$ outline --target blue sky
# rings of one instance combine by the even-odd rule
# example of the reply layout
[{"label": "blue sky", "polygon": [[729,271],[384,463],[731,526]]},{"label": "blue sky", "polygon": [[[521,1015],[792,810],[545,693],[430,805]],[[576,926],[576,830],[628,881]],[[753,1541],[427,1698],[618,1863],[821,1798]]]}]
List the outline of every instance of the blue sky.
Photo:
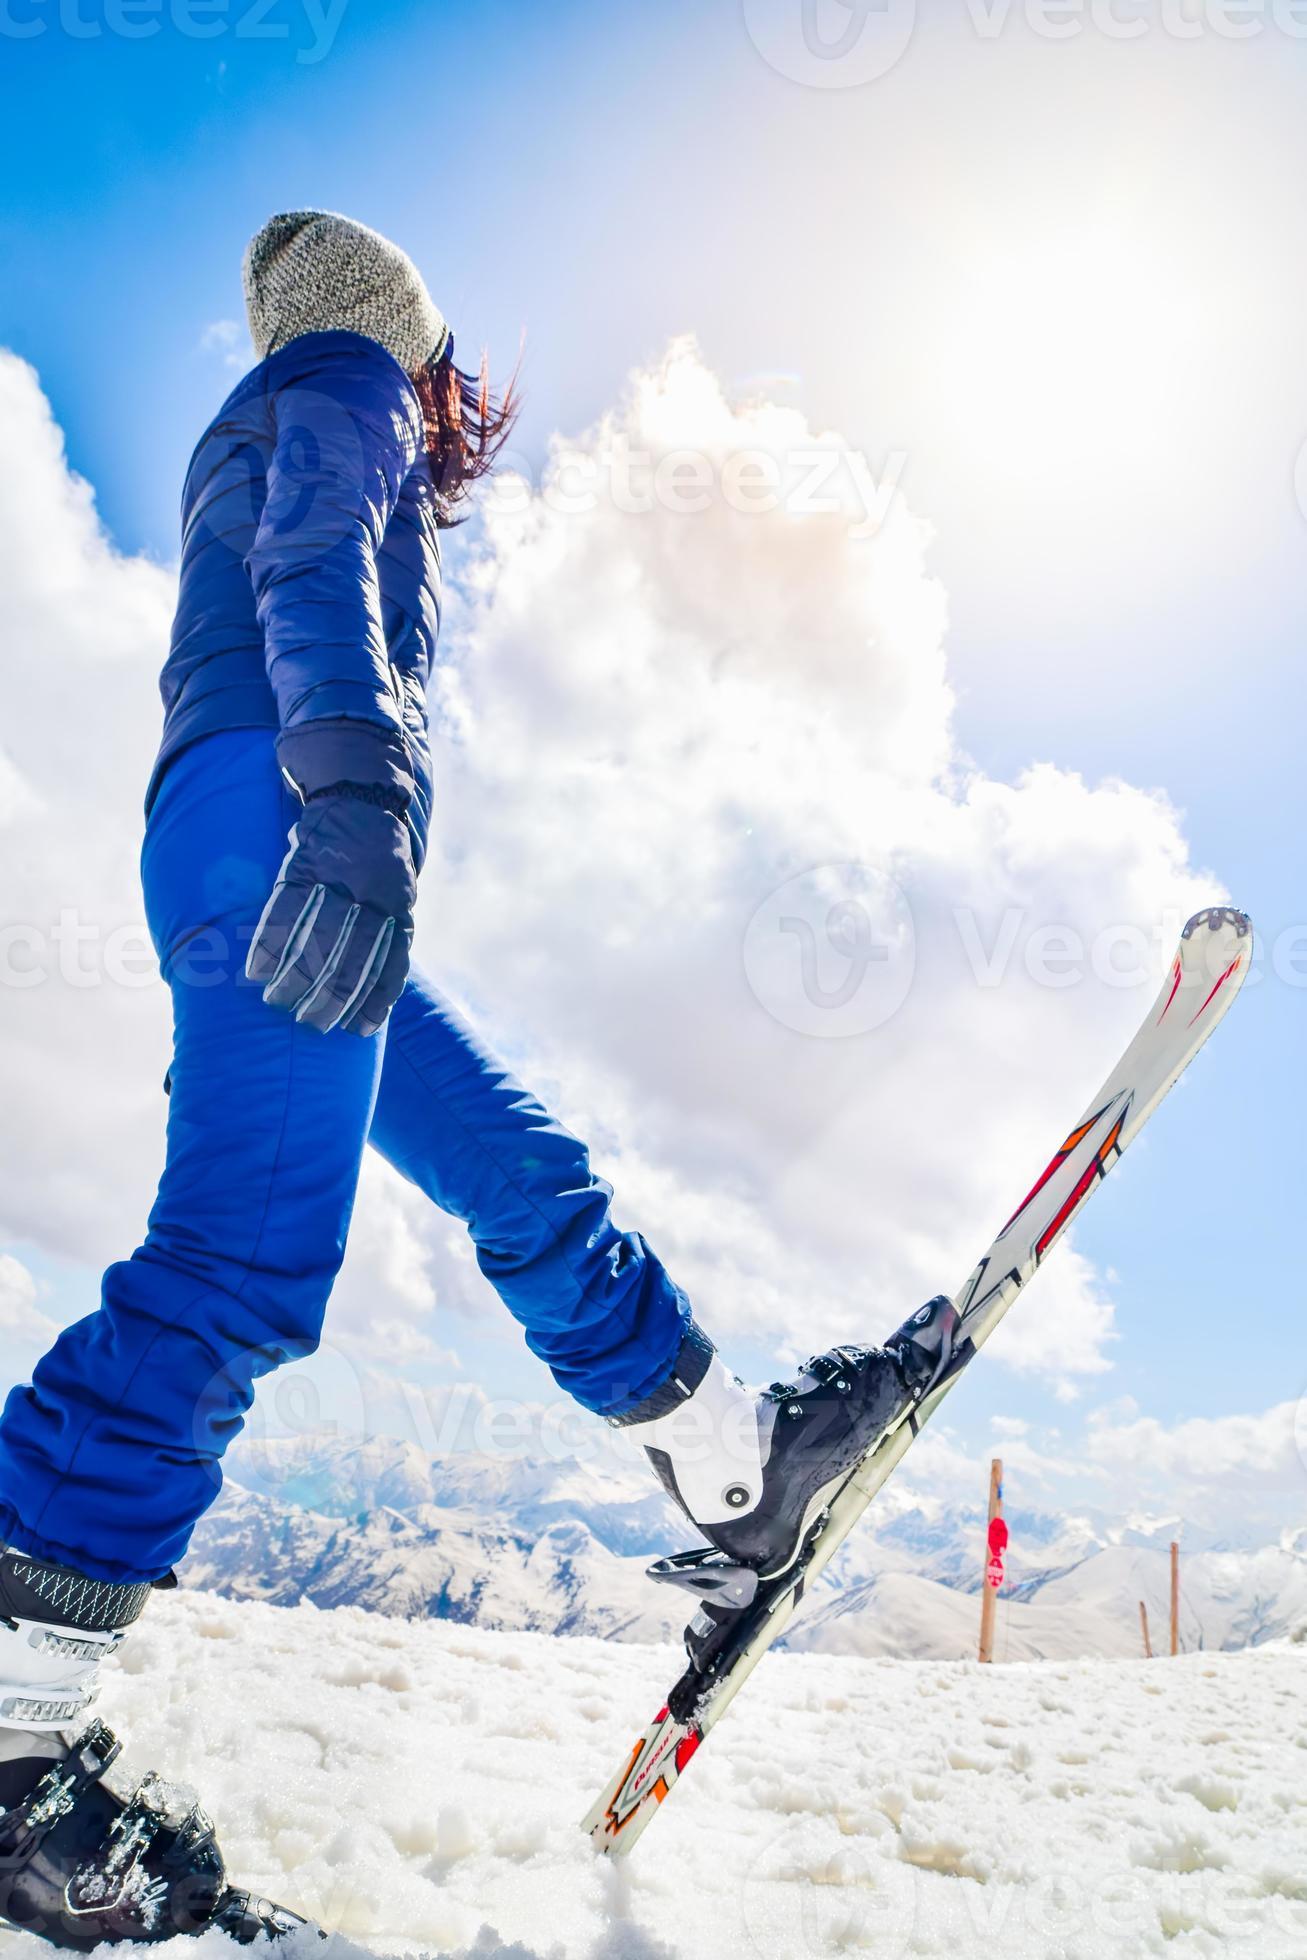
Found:
[{"label": "blue sky", "polygon": [[[1007,780],[1035,761],[1165,791],[1179,809],[1195,865],[1211,868],[1274,943],[1303,920],[1303,515],[1294,496],[1295,459],[1307,432],[1307,225],[1299,194],[1307,153],[1301,106],[1307,50],[1265,15],[1254,38],[1228,38],[1214,0],[1182,42],[1139,0],[1140,36],[1119,41],[1083,16],[1078,36],[1055,42],[1014,7],[1000,32],[980,32],[976,6],[931,4],[889,72],[855,87],[810,87],[768,64],[759,23],[784,0],[629,8],[351,0],[327,46],[298,0],[266,11],[282,38],[252,39],[236,0],[212,40],[190,39],[162,9],[151,38],[125,39],[104,7],[12,0],[5,18],[43,31],[0,41],[0,342],[32,362],[119,548],[169,563],[185,457],[234,375],[208,329],[240,317],[239,251],[270,210],[306,203],[348,210],[400,238],[422,265],[466,352],[485,341],[503,369],[525,335],[523,454],[538,460],[552,430],[582,431],[619,396],[627,372],[688,332],[729,389],[765,385],[875,459],[901,454],[903,495],[935,529],[928,566],[946,589],[958,744],[988,776]],[[1251,991],[1138,1157],[1088,1214],[1079,1245],[1112,1279],[1119,1314],[1110,1385],[1163,1420],[1260,1408],[1303,1389],[1297,1207],[1304,991],[1271,977]],[[1034,1422],[1048,1413],[1039,1384],[1004,1379],[1003,1410]],[[67,1300],[86,1277],[27,1247]],[[1079,1078],[1087,1094],[1114,1056],[1087,1052]],[[983,1434],[984,1396],[975,1389],[964,1427]]]}]

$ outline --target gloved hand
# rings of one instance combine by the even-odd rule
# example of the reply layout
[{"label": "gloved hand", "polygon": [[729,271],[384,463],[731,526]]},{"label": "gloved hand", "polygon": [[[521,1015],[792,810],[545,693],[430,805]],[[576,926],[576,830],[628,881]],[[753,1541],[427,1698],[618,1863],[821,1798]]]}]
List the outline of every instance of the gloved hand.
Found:
[{"label": "gloved hand", "polygon": [[[409,968],[417,874],[407,808],[412,781],[393,746],[350,729],[344,747],[328,725],[282,737],[278,749],[283,768],[305,799],[303,812],[290,834],[290,849],[254,935],[246,965],[247,977],[263,984],[264,1000],[325,1033],[339,1027],[366,1037],[379,1031],[403,989]],[[332,774],[341,767],[377,777],[376,781]],[[333,779],[313,786],[313,778],[326,774]]]}]

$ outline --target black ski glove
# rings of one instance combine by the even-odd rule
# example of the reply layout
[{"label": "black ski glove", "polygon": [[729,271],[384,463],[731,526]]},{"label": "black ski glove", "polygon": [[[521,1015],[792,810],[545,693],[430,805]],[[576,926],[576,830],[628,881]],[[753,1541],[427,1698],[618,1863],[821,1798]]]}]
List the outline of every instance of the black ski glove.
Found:
[{"label": "black ski glove", "polygon": [[277,747],[283,770],[305,802],[303,812],[290,834],[290,849],[253,938],[245,969],[250,979],[263,985],[264,1000],[325,1033],[338,1027],[366,1037],[379,1031],[402,991],[408,974],[418,867],[407,813],[414,783],[400,741],[364,724],[321,723],[282,734]]}]

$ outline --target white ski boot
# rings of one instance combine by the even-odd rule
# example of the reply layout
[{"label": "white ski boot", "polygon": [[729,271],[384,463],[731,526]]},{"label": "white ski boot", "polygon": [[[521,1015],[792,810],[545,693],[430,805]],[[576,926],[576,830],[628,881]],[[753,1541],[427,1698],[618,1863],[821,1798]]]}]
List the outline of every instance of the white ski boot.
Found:
[{"label": "white ski boot", "polygon": [[109,1583],[9,1550],[0,1555],[0,1920],[59,1946],[88,1951],[102,1942],[153,1941],[217,1929],[246,1944],[265,1932],[276,1936],[306,1923],[293,1913],[229,1888],[211,1823],[190,1791],[149,1775],[132,1794],[118,1795],[104,1779],[121,1746],[105,1725],[96,1720],[76,1735],[98,1691],[98,1671],[140,1615],[152,1586]]},{"label": "white ski boot", "polygon": [[794,1380],[751,1391],[726,1368],[698,1328],[690,1328],[668,1385],[616,1422],[634,1428],[665,1488],[713,1547],[734,1565],[766,1579],[786,1571],[798,1556],[828,1503],[887,1427],[924,1396],[951,1360],[958,1317],[951,1301],[940,1295],[915,1313],[883,1348],[839,1346],[810,1360]]}]

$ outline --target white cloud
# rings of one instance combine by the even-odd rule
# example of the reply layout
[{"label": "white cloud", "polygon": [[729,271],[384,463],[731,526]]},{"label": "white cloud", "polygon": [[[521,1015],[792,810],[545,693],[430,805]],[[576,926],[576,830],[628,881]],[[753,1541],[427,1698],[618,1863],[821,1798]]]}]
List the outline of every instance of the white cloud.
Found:
[{"label": "white cloud", "polygon": [[[820,514],[746,513],[719,493],[734,457],[843,453],[788,407],[731,404],[691,346],[680,345],[580,442],[558,452],[542,492],[491,509],[480,547],[466,533],[451,553],[467,590],[451,602],[446,667],[436,684],[440,817],[420,908],[420,947],[530,1079],[593,1142],[597,1164],[619,1185],[619,1213],[663,1250],[723,1342],[773,1350],[780,1366],[834,1337],[879,1337],[928,1292],[953,1289],[1133,1031],[1147,997],[1090,973],[1065,989],[1032,978],[1032,932],[1069,926],[1093,952],[1107,927],[1137,927],[1155,979],[1172,921],[1215,894],[1191,874],[1177,815],[1164,799],[1116,782],[1094,787],[1046,762],[1008,784],[985,777],[957,751],[944,649],[945,598],[928,571],[929,532],[896,495],[873,536],[854,470],[840,473],[842,505]],[[48,932],[65,906],[104,932],[140,922],[138,811],[160,719],[154,685],[166,646],[172,577],[111,548],[28,367],[0,357],[0,821],[8,920]],[[136,1242],[161,1154],[168,1015],[163,990],[64,979],[5,989],[7,1121],[0,1136],[0,1230],[98,1265]],[[332,1328],[429,1363],[433,1312],[486,1306],[462,1228],[432,1221],[414,1194],[369,1177]],[[787,1001],[753,991],[742,960],[746,927],[771,892],[797,878],[800,905],[816,894],[815,983],[834,999],[862,924],[884,937],[900,888],[914,923],[915,970],[897,1013],[849,1038],[815,1039],[786,1024]],[[1066,1394],[1109,1366],[1112,1304],[1088,1260],[1064,1249],[993,1347],[1011,1366],[1035,1370]],[[561,473],[623,445],[657,459],[693,451],[716,487],[705,510],[558,508]],[[788,926],[761,990],[799,985],[801,935]],[[866,883],[826,932],[843,873],[802,882],[814,866],[865,866]],[[997,944],[1006,958],[988,985],[976,959]]]},{"label": "white cloud", "polygon": [[0,1391],[11,1381],[26,1378],[35,1362],[50,1344],[57,1330],[38,1304],[40,1290],[34,1275],[13,1255],[0,1253]]},{"label": "white cloud", "polygon": [[223,367],[238,374],[246,371],[252,361],[253,353],[245,325],[226,318],[216,320],[207,325],[200,336],[197,350],[203,354],[219,356]]},{"label": "white cloud", "polygon": [[[95,961],[94,947],[128,951],[121,934],[141,931],[143,910],[137,871],[143,789],[160,722],[156,677],[167,647],[172,579],[155,565],[116,553],[97,520],[91,488],[69,471],[61,437],[30,367],[0,353],[0,844],[5,870],[0,975],[4,1017],[5,1123],[0,1128],[0,1232],[97,1264],[125,1254],[139,1237],[160,1155],[164,1107],[161,1086],[168,1055],[166,997],[158,982],[142,988],[112,984]],[[95,936],[79,949],[70,934],[85,928]],[[47,970],[37,985],[23,984],[38,964]]]},{"label": "white cloud", "polygon": [[1037,1282],[998,1327],[986,1352],[1022,1372],[1052,1378],[1060,1400],[1076,1400],[1084,1378],[1105,1374],[1111,1367],[1110,1348],[1118,1338],[1114,1330],[1114,1309],[1091,1262],[1072,1244],[1064,1244],[1041,1271]]},{"label": "white cloud", "polygon": [[37,1306],[38,1290],[35,1278],[20,1261],[10,1255],[0,1253],[0,1338],[9,1341],[45,1341],[52,1332],[52,1324]]},{"label": "white cloud", "polygon": [[1097,1501],[1109,1478],[1100,1464],[1058,1451],[1055,1432],[1045,1432],[1038,1440],[1027,1434],[1025,1423],[1000,1417],[990,1419],[996,1437],[993,1448],[965,1441],[945,1422],[932,1424],[921,1436],[893,1483],[899,1499],[925,1496],[951,1503],[983,1500],[993,1455],[1000,1452],[1010,1499],[1019,1491],[1021,1502],[1064,1503],[1091,1491]]},{"label": "white cloud", "polygon": [[[694,517],[659,504],[636,516],[600,496],[580,512],[559,508],[561,473],[577,482],[577,457],[694,451],[720,485],[734,454],[789,456],[838,439],[814,436],[796,411],[763,404],[732,407],[691,346],[681,345],[581,442],[560,453],[540,495],[488,519],[488,543],[449,635],[454,664],[442,678],[440,846],[424,899],[431,951],[599,1145],[629,1215],[647,1228],[695,1293],[709,1328],[801,1349],[833,1337],[883,1332],[926,1292],[953,1288],[1119,1052],[1150,996],[1089,975],[1071,988],[1038,985],[1026,967],[1035,928],[1067,925],[1096,953],[1106,928],[1132,926],[1149,945],[1147,986],[1156,982],[1175,923],[1212,889],[1192,876],[1176,814],[1164,799],[1115,782],[1096,788],[1045,763],[1008,785],[970,769],[955,747],[944,653],[945,600],[927,570],[928,531],[897,498],[877,536],[859,535],[861,507],[848,484],[843,507],[816,516],[742,514],[719,495]],[[762,1007],[745,978],[745,928],[769,892],[813,866],[853,863],[898,881],[915,922],[915,974],[904,1005],[885,1024],[848,1039],[806,1039]],[[1071,1387],[1106,1367],[1113,1310],[1088,1262],[1064,1251],[994,1351]],[[1016,914],[1006,970],[994,986],[979,985],[959,911],[989,950],[1006,916]]]},{"label": "white cloud", "polygon": [[1241,1493],[1302,1492],[1307,1483],[1307,1411],[1301,1398],[1274,1405],[1262,1412],[1187,1418],[1171,1425],[1134,1411],[1130,1406],[1093,1412],[1089,1420],[1087,1446],[1090,1457],[1129,1490],[1156,1494],[1173,1504],[1193,1503],[1199,1496],[1226,1497],[1236,1503]]},{"label": "white cloud", "polygon": [[[1104,1519],[1128,1518],[1137,1529],[1156,1528],[1180,1520],[1238,1542],[1251,1542],[1284,1527],[1300,1527],[1307,1484],[1307,1395],[1259,1411],[1165,1421],[1142,1412],[1134,1398],[1124,1396],[1089,1410],[1075,1435],[999,1414],[988,1419],[995,1452],[1001,1454],[1009,1499],[1074,1509],[1089,1502]],[[990,1458],[989,1448],[963,1442],[945,1419],[925,1431],[893,1484],[899,1500],[912,1491],[954,1502],[969,1492],[978,1499]]]},{"label": "white cloud", "polygon": [[430,1205],[416,1190],[390,1172],[373,1154],[366,1158],[346,1259],[331,1300],[330,1339],[400,1372],[420,1367],[458,1370],[458,1356],[433,1338],[432,1330],[440,1325],[441,1310],[452,1304],[447,1269],[430,1234]]}]

